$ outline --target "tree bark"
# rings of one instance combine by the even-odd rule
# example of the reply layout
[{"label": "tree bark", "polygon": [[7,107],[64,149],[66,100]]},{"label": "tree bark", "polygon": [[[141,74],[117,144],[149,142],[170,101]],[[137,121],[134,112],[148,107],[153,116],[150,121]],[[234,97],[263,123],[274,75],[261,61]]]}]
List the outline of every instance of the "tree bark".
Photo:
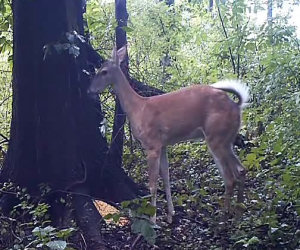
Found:
[{"label": "tree bark", "polygon": [[[112,139],[109,151],[109,156],[111,163],[121,168],[122,164],[123,148],[124,130],[124,126],[126,121],[126,116],[122,108],[118,97],[116,97],[114,119],[112,137]],[[116,45],[117,49],[119,49],[127,44],[127,39],[126,32],[123,28],[127,26],[128,15],[126,5],[126,0],[115,0],[115,17],[118,24],[116,28]],[[124,74],[128,76],[128,55],[126,59],[122,64],[121,68]]]},{"label": "tree bark", "polygon": [[[65,195],[66,190],[85,195],[73,195],[73,203],[76,213],[77,222],[89,239],[98,245],[97,249],[103,249],[103,243],[98,230],[101,217],[94,206],[90,195],[110,201],[116,202],[137,197],[137,187],[122,169],[113,165],[106,167],[106,158],[108,149],[106,140],[99,131],[99,126],[103,118],[100,103],[89,98],[86,93],[90,78],[87,72],[89,68],[88,61],[92,58],[87,45],[78,34],[83,35],[83,1],[56,0],[23,1],[13,0],[14,33],[13,104],[13,111],[11,127],[11,136],[5,163],[0,175],[0,182],[11,181],[27,188],[29,193],[33,195],[39,195],[39,183],[47,183],[53,189],[48,200],[52,208],[52,216],[61,215],[56,211],[56,201]],[[8,209],[16,202],[13,196],[1,195],[1,204]]]}]

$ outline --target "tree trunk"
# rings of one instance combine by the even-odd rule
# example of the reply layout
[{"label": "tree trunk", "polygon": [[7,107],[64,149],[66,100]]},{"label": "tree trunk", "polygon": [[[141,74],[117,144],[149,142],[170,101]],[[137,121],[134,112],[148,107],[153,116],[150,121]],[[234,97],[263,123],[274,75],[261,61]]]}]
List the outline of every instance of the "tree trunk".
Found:
[{"label": "tree trunk", "polygon": [[[13,105],[13,113],[11,127],[11,136],[6,160],[0,176],[0,183],[10,180],[27,188],[32,195],[39,195],[39,183],[47,183],[52,188],[52,194],[48,200],[52,208],[53,216],[57,215],[64,216],[56,210],[55,202],[65,195],[62,191],[70,190],[83,193],[88,196],[73,195],[73,202],[76,212],[78,224],[90,240],[98,244],[97,249],[103,248],[101,238],[98,230],[101,217],[93,205],[92,199],[87,197],[91,195],[110,201],[118,201],[134,198],[137,193],[136,187],[120,168],[113,165],[109,168],[105,168],[106,157],[108,149],[106,139],[101,135],[99,128],[102,118],[100,104],[89,98],[86,93],[90,79],[87,73],[88,67],[88,60],[90,56],[87,45],[77,34],[83,35],[83,1],[57,0],[22,1],[13,0],[14,32]],[[15,200],[6,195],[1,197],[1,205],[9,210]]]},{"label": "tree trunk", "polygon": [[[121,168],[122,164],[123,148],[124,130],[124,126],[126,121],[126,115],[123,110],[117,97],[116,96],[116,100],[113,126],[112,139],[109,151],[109,156],[108,165],[112,164]],[[116,28],[116,44],[117,50],[127,44],[127,39],[126,32],[123,28],[127,26],[128,15],[126,5],[126,0],[115,0],[115,15],[118,25]],[[129,81],[131,85],[135,90],[135,91],[144,96],[150,96],[164,93],[161,90],[150,87],[130,77],[128,69],[129,69],[128,55],[126,59],[121,65],[121,69]],[[94,52],[95,58],[97,57]],[[129,185],[133,185],[130,182]]]},{"label": "tree trunk", "polygon": [[271,25],[273,20],[273,0],[268,0],[267,3],[268,7],[267,8],[267,16],[268,24]]},{"label": "tree trunk", "polygon": [[209,9],[208,7],[210,13],[211,11],[212,13],[213,8],[214,0],[209,0]]},{"label": "tree trunk", "polygon": [[[121,168],[122,164],[123,148],[124,130],[124,126],[126,121],[126,116],[122,108],[118,97],[116,97],[115,109],[114,120],[113,126],[112,139],[109,151],[109,156],[111,163]],[[118,24],[116,28],[116,44],[117,50],[127,44],[127,39],[126,32],[123,28],[127,26],[128,15],[126,5],[126,0],[115,0],[115,17]],[[127,59],[122,63],[121,68],[124,74],[128,77],[128,56]]]}]

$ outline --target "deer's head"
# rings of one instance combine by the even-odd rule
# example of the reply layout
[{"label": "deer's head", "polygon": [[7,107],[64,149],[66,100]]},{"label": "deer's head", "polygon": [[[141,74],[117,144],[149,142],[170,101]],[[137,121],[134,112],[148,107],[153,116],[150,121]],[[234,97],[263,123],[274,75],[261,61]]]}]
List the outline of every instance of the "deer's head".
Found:
[{"label": "deer's head", "polygon": [[111,59],[107,60],[97,72],[91,83],[90,87],[88,89],[88,93],[91,94],[98,94],[105,90],[109,85],[113,85],[116,81],[116,78],[121,69],[120,70],[120,65],[124,60],[126,56],[127,51],[126,46],[123,46],[122,48],[117,51],[115,47],[113,50]]}]

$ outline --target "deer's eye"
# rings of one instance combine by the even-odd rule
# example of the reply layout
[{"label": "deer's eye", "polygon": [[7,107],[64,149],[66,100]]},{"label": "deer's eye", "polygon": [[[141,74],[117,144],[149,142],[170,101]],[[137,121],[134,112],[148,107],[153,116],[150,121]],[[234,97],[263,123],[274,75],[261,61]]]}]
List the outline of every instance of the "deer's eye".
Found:
[{"label": "deer's eye", "polygon": [[100,73],[101,76],[103,76],[107,75],[108,71],[107,73],[107,70],[102,70]]}]

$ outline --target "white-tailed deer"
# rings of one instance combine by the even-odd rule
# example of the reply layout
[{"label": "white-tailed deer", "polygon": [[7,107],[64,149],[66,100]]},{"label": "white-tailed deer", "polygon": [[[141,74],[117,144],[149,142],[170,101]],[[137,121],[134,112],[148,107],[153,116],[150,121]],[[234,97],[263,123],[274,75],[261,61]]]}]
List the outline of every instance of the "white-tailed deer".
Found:
[{"label": "white-tailed deer", "polygon": [[[240,126],[242,106],[249,100],[248,88],[237,81],[221,81],[209,86],[199,85],[190,86],[170,93],[151,97],[143,97],[137,94],[131,87],[119,66],[126,54],[126,46],[118,50],[113,49],[112,59],[105,62],[94,78],[88,90],[89,93],[100,93],[109,85],[111,85],[119,99],[122,107],[128,117],[134,137],[139,140],[146,151],[149,171],[149,183],[152,205],[156,206],[157,187],[158,175],[162,177],[166,194],[168,213],[167,221],[171,224],[174,210],[171,196],[166,146],[182,141],[197,139],[205,139],[222,176],[225,183],[225,208],[229,210],[234,187],[238,183],[238,202],[242,202],[246,171],[233,152],[232,147]],[[230,99],[226,92],[234,93],[240,100],[236,103]],[[156,216],[151,219],[155,224]]]}]

